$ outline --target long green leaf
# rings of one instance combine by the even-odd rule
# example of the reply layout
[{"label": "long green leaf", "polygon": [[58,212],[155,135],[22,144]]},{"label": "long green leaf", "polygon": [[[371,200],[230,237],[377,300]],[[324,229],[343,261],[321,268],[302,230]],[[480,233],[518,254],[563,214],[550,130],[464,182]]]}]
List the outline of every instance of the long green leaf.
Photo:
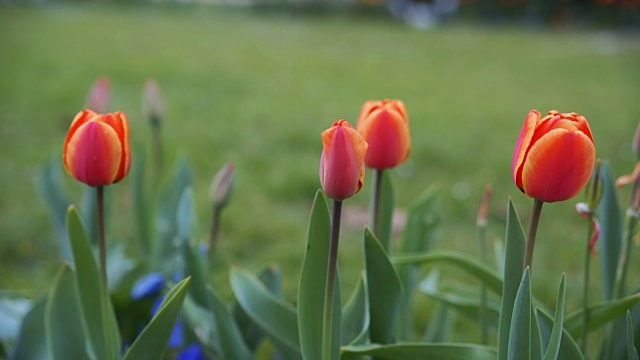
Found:
[{"label": "long green leaf", "polygon": [[[393,214],[395,206],[395,199],[393,186],[389,171],[375,169],[374,172],[382,171],[382,175],[381,179],[378,223],[377,236],[380,242],[384,247],[387,253],[391,254],[392,246],[392,230]],[[374,215],[373,213],[374,207],[370,205],[370,224],[374,224]],[[372,202],[375,195],[375,185],[372,189]]]},{"label": "long green leaf", "polygon": [[[584,358],[576,342],[569,333],[563,328],[562,334],[559,352],[558,351],[557,359],[574,359],[578,360]],[[547,313],[545,309],[536,306],[536,312],[535,312],[539,325],[543,348],[548,348],[550,343],[549,341],[553,330],[554,322],[551,316]]]},{"label": "long green leaf", "polygon": [[[523,230],[515,208],[510,198],[508,204],[507,226],[505,240],[506,244],[505,248],[504,283],[501,287],[502,302],[501,306],[499,327],[498,334],[498,359],[503,360],[507,359],[511,326],[515,300],[520,283],[522,271],[522,265],[524,260],[525,238]],[[486,284],[489,288],[489,283]]]},{"label": "long green leaf", "polygon": [[423,342],[428,343],[446,343],[451,337],[453,329],[454,317],[449,309],[447,303],[439,302],[434,309],[428,325],[423,337]]},{"label": "long green leaf", "polygon": [[[298,326],[301,352],[304,359],[309,360],[320,359],[322,353],[323,317],[326,279],[331,225],[327,203],[322,192],[317,191],[312,208],[308,231],[306,250],[299,284],[298,297]],[[340,344],[341,307],[339,279],[338,272],[336,272],[332,326],[332,344]],[[336,346],[331,358],[337,358],[340,348]]]},{"label": "long green leaf", "polygon": [[566,278],[564,273],[561,278],[560,287],[559,287],[556,305],[556,311],[549,342],[544,356],[544,360],[553,360],[558,359],[558,356],[562,339],[562,333],[564,321],[565,300],[566,294]]},{"label": "long green leaf", "polygon": [[69,359],[89,359],[85,346],[85,336],[82,324],[82,319],[78,310],[79,306],[75,288],[74,274],[68,264],[64,264],[58,272],[54,280],[47,300],[44,319],[47,343],[49,352],[52,359],[64,360]]},{"label": "long green leaf", "polygon": [[220,338],[213,313],[205,307],[201,306],[188,294],[184,302],[183,311],[185,322],[190,329],[194,329],[194,332],[199,341],[206,347],[216,354],[222,354],[221,346],[219,342]]},{"label": "long green leaf", "polygon": [[[401,253],[422,253],[430,250],[435,242],[438,232],[439,222],[439,215],[435,207],[436,192],[435,188],[431,187],[411,203],[407,212],[407,216],[403,236],[400,245]],[[400,340],[412,340],[414,337],[414,316],[413,301],[420,275],[420,270],[418,264],[412,265],[404,265],[398,266],[398,271],[404,290],[400,306],[396,337]]]},{"label": "long green leaf", "polygon": [[402,285],[398,276],[390,260],[382,246],[368,228],[365,228],[364,236],[365,270],[367,282],[368,298],[370,306],[370,338],[372,342],[383,344],[391,343],[393,338],[393,332],[402,294]]},{"label": "long green leaf", "polygon": [[600,257],[604,296],[606,300],[611,300],[614,296],[613,292],[619,255],[620,255],[622,239],[622,217],[614,178],[609,161],[605,160],[602,165],[601,171],[603,187],[603,192],[601,201],[597,211],[601,228],[600,236],[598,242]]},{"label": "long green leaf", "polygon": [[78,295],[85,333],[89,341],[91,352],[98,360],[119,358],[120,344],[120,335],[113,307],[109,295],[101,285],[100,273],[79,216],[74,207],[70,206],[67,215],[67,231],[71,246],[75,265],[76,290]]},{"label": "long green leaf", "polygon": [[627,311],[626,322],[627,330],[627,334],[626,338],[627,342],[627,356],[628,360],[638,360],[638,354],[635,348],[634,344],[633,323],[630,311]]},{"label": "long green leaf", "polygon": [[[420,291],[438,300],[475,321],[479,320],[480,302],[480,293],[479,288],[473,288],[467,285],[449,282],[443,283],[439,281],[439,272],[431,272],[420,285]],[[499,318],[500,302],[493,298],[489,298],[486,309],[488,324],[496,331]]]},{"label": "long green leaf", "polygon": [[186,278],[177,284],[166,294],[160,307],[157,312],[124,355],[123,360],[151,360],[160,359],[165,351],[174,326],[180,314],[185,297],[189,286],[190,278]]},{"label": "long green leaf", "polygon": [[477,360],[495,360],[497,354],[495,348],[484,346],[469,344],[444,344],[402,343],[403,344],[385,345],[373,344],[342,347],[342,360],[356,359],[364,355],[378,357],[388,360],[427,359],[450,360],[472,359]]},{"label": "long green leaf", "polygon": [[[640,302],[640,294],[635,294],[619,299],[591,304],[588,308],[589,316],[587,330],[590,332],[598,329],[602,326],[624,315],[626,311],[631,309]],[[580,309],[566,316],[564,326],[574,338],[581,338],[583,331],[582,321],[583,315],[583,310]]]},{"label": "long green leaf", "polygon": [[508,351],[508,360],[522,360],[531,359],[532,339],[531,328],[531,320],[532,311],[530,279],[530,272],[528,267],[524,273],[515,299],[512,318],[511,321],[509,342]]},{"label": "long green leaf", "polygon": [[32,307],[23,319],[12,353],[9,357],[10,360],[19,360],[23,359],[36,360],[46,360],[50,359],[48,352],[46,341],[46,336],[44,323],[46,304],[46,298],[44,297],[33,302]]},{"label": "long green leaf", "polygon": [[440,250],[436,251],[434,250],[425,254],[407,255],[400,255],[396,256],[392,259],[393,265],[402,265],[415,264],[446,263],[457,267],[487,284],[487,288],[499,295],[502,293],[503,282],[499,275],[493,270],[482,264],[476,260],[458,252]]},{"label": "long green leaf", "polygon": [[258,278],[245,271],[236,269],[230,272],[230,283],[234,294],[239,304],[246,313],[265,333],[282,352],[287,355],[287,358],[301,358],[298,335],[297,315],[295,309],[281,299],[273,295]]},{"label": "long green leaf", "polygon": [[66,226],[66,215],[67,209],[70,203],[62,185],[62,175],[59,156],[53,156],[43,165],[36,179],[36,186],[38,194],[44,201],[49,211],[55,231],[59,251],[62,259],[70,263],[73,262],[71,251],[67,237]]},{"label": "long green leaf", "polygon": [[364,278],[365,274],[362,274],[351,295],[344,306],[342,313],[342,336],[341,345],[353,345],[365,340],[370,321],[369,312],[369,305],[367,295],[366,282]]}]

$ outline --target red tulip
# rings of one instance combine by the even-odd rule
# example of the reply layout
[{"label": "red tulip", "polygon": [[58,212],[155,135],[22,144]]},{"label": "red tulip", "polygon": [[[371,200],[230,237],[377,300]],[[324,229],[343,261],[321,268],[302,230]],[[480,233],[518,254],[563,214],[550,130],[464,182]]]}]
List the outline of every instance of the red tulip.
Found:
[{"label": "red tulip", "polygon": [[339,120],[334,123],[332,127],[322,133],[323,146],[323,150],[320,162],[320,180],[325,194],[331,198],[340,201],[350,197],[357,193],[361,188],[363,183],[365,172],[364,159],[368,144],[359,133],[345,120]]},{"label": "red tulip", "polygon": [[77,180],[92,186],[102,186],[118,182],[128,174],[131,161],[128,120],[125,114],[121,112],[98,114],[90,110],[84,110],[77,114],[71,125],[64,143],[63,154],[63,160],[66,171]]},{"label": "red tulip", "polygon": [[546,202],[562,201],[574,197],[586,184],[589,180],[595,164],[595,148],[593,138],[587,120],[582,116],[575,113],[559,113],[555,110],[550,112],[543,119],[538,111],[532,110],[528,115],[523,126],[515,148],[512,163],[512,178],[517,187],[528,196]]},{"label": "red tulip", "polygon": [[380,101],[368,101],[364,104],[359,117],[356,128],[362,135],[369,145],[365,159],[365,163],[368,167],[379,169],[392,168],[402,163],[408,158],[410,151],[410,138],[408,118],[405,107],[402,101],[398,100],[384,100]]}]

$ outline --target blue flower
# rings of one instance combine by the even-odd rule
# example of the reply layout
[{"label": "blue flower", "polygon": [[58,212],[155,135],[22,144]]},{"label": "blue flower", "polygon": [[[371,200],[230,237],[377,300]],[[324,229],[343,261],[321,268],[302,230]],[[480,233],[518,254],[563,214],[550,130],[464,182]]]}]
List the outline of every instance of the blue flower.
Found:
[{"label": "blue flower", "polygon": [[132,299],[137,300],[144,298],[152,297],[158,294],[163,288],[165,284],[165,278],[163,274],[158,272],[153,272],[145,275],[138,279],[132,288],[130,294]]},{"label": "blue flower", "polygon": [[200,345],[196,343],[189,346],[185,348],[177,355],[176,360],[206,360],[205,356]]}]

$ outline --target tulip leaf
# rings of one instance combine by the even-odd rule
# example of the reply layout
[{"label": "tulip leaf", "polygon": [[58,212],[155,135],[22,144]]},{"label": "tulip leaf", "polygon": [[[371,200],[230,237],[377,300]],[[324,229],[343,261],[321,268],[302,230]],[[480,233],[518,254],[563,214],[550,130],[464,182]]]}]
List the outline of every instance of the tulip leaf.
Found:
[{"label": "tulip leaf", "polygon": [[423,342],[430,343],[439,343],[448,342],[452,334],[454,318],[447,304],[443,302],[436,303],[436,305],[427,328],[423,337]]},{"label": "tulip leaf", "polygon": [[[420,283],[420,291],[436,299],[470,318],[475,321],[479,320],[480,304],[480,290],[469,286],[450,282],[439,282],[439,272],[433,271]],[[500,302],[494,298],[488,298],[486,309],[485,308],[488,324],[496,331],[499,318]]]},{"label": "tulip leaf", "polygon": [[544,360],[554,360],[558,358],[562,337],[564,322],[565,301],[566,295],[566,277],[563,273],[561,280],[557,298],[555,315],[549,341],[544,356]]},{"label": "tulip leaf", "polygon": [[[537,307],[535,313],[538,321],[543,348],[549,349],[551,346],[551,338],[555,324],[551,316],[543,308]],[[561,338],[560,345],[556,359],[582,359],[584,358],[576,342],[565,328],[564,330],[563,328]]]},{"label": "tulip leaf", "polygon": [[[510,198],[508,204],[507,224],[505,240],[505,262],[503,275],[504,281],[499,292],[502,296],[502,301],[500,311],[500,320],[498,330],[498,360],[504,360],[508,358],[508,351],[510,340],[510,331],[515,301],[521,281],[522,265],[524,261],[525,239],[523,230],[515,208]],[[487,282],[487,286],[491,289],[491,285]]]},{"label": "tulip leaf", "polygon": [[36,179],[36,185],[38,194],[44,201],[49,211],[55,231],[59,251],[63,260],[72,264],[73,260],[69,243],[67,238],[66,223],[66,217],[67,209],[71,203],[65,193],[62,183],[62,173],[60,167],[60,160],[59,156],[52,156],[42,167]]},{"label": "tulip leaf", "polygon": [[239,304],[246,313],[265,333],[282,353],[287,355],[288,359],[296,358],[300,359],[301,355],[299,346],[297,316],[295,309],[281,299],[272,294],[260,280],[253,275],[245,271],[236,269],[230,272],[230,283],[234,294]]},{"label": "tulip leaf", "polygon": [[[377,220],[378,227],[376,235],[381,243],[384,247],[387,253],[391,253],[392,248],[393,226],[393,214],[395,206],[395,196],[391,177],[388,171],[374,169],[375,175],[380,182],[380,192],[378,222]],[[370,224],[374,224],[375,222],[374,206],[370,206]],[[372,202],[375,198],[375,186],[372,186]]]},{"label": "tulip leaf", "polygon": [[[400,245],[402,253],[421,253],[430,250],[434,243],[438,232],[439,216],[435,206],[436,192],[435,188],[431,187],[420,196],[412,202],[408,209],[404,232]],[[415,292],[419,281],[420,272],[418,264],[398,266],[398,271],[404,290],[400,306],[400,313],[398,321],[398,327],[396,336],[400,340],[409,340],[414,338],[414,315],[412,305]]]},{"label": "tulip leaf", "polygon": [[400,302],[402,294],[402,285],[398,276],[387,254],[375,235],[365,228],[364,237],[365,269],[368,294],[368,298],[370,309],[370,323],[369,332],[371,341],[380,344],[387,344],[392,342],[395,323],[398,314]]},{"label": "tulip leaf", "polygon": [[215,325],[215,330],[210,333],[219,337],[217,339],[209,341],[210,344],[218,344],[221,358],[239,360],[251,359],[251,354],[231,313],[227,306],[211,288],[207,287],[205,277],[204,267],[194,249],[187,242],[183,242],[183,252],[185,259],[185,270],[192,279],[189,294],[195,304],[211,312]]},{"label": "tulip leaf", "polygon": [[524,273],[515,299],[512,318],[511,319],[510,333],[507,356],[508,360],[518,360],[531,359],[532,347],[532,331],[531,320],[532,311],[530,279],[530,271],[528,267]]},{"label": "tulip leaf", "polygon": [[634,345],[634,339],[633,322],[630,311],[627,311],[626,321],[627,333],[626,340],[627,338],[627,360],[638,360],[639,358],[638,353]]},{"label": "tulip leaf", "polygon": [[496,349],[491,347],[471,344],[435,344],[413,343],[400,343],[402,344],[385,345],[371,344],[343,347],[341,359],[344,360],[357,359],[363,356],[368,356],[377,357],[385,359],[427,359],[450,360],[470,359],[479,360],[495,360],[496,356]]},{"label": "tulip leaf", "polygon": [[218,354],[222,353],[219,341],[220,336],[218,334],[213,313],[206,308],[198,304],[193,300],[192,296],[188,294],[185,299],[183,307],[183,312],[186,322],[191,329],[194,329],[194,332],[200,342],[212,350],[213,352]]},{"label": "tulip leaf", "polygon": [[601,227],[600,236],[598,240],[602,273],[602,277],[604,296],[606,300],[610,300],[615,297],[613,291],[621,248],[622,238],[622,217],[614,178],[609,161],[603,161],[601,171],[603,188],[602,198],[597,213]]},{"label": "tulip leaf", "polygon": [[70,206],[67,215],[67,230],[75,264],[75,283],[80,305],[85,334],[88,339],[92,355],[99,359],[114,359],[119,358],[120,346],[120,338],[118,326],[111,300],[105,286],[101,286],[100,272],[95,260],[80,218],[74,207]]},{"label": "tulip leaf", "polygon": [[184,190],[178,203],[176,214],[176,231],[177,239],[184,242],[188,241],[191,237],[192,228],[194,227],[195,215],[193,193],[192,187],[188,186]]},{"label": "tulip leaf", "polygon": [[[602,302],[592,304],[588,306],[589,315],[587,327],[588,332],[596,330],[602,326],[623,316],[627,310],[631,309],[640,302],[640,294],[634,294],[623,298]],[[580,338],[583,333],[583,310],[581,309],[566,316],[564,323],[565,328],[574,338]]]},{"label": "tulip leaf", "polygon": [[124,355],[123,360],[151,360],[160,359],[165,351],[175,324],[180,314],[185,297],[189,286],[190,278],[186,278],[171,288],[164,298],[157,312]]},{"label": "tulip leaf", "polygon": [[180,268],[180,259],[179,255],[180,243],[176,241],[177,233],[177,223],[178,204],[185,190],[193,183],[191,170],[187,158],[183,155],[177,164],[169,184],[163,192],[160,198],[158,212],[155,221],[155,225],[157,236],[155,259],[155,268],[160,269],[165,273],[171,273]]},{"label": "tulip leaf", "polygon": [[25,295],[18,291],[14,291],[0,290],[0,324],[3,324],[0,328],[0,351],[4,349],[4,353],[12,354],[12,347],[15,340],[18,336],[23,319],[29,311],[32,305],[30,300],[24,297]]},{"label": "tulip leaf", "polygon": [[366,282],[363,274],[362,274],[351,295],[344,306],[342,313],[342,337],[341,344],[346,345],[350,345],[357,344],[366,340],[366,336],[370,321],[369,306],[367,295]]},{"label": "tulip leaf", "polygon": [[474,259],[455,251],[435,250],[424,254],[410,255],[399,255],[394,257],[392,261],[396,266],[403,265],[414,265],[436,263],[445,263],[453,265],[484,282],[488,289],[499,295],[502,293],[503,282],[499,275],[493,270]]},{"label": "tulip leaf", "polygon": [[138,233],[138,239],[141,251],[146,254],[150,254],[152,248],[151,239],[150,212],[148,195],[146,191],[145,177],[146,171],[146,154],[141,144],[136,142],[134,152],[136,156],[133,157],[131,169],[133,204],[136,218],[136,222]]},{"label": "tulip leaf", "polygon": [[[313,202],[309,224],[306,249],[299,285],[298,296],[298,328],[302,357],[306,360],[321,359],[322,353],[323,321],[325,290],[331,226],[329,211],[323,192],[318,191]],[[341,301],[338,271],[336,271],[333,302],[332,337],[332,359],[337,359],[339,354],[341,315]]]},{"label": "tulip leaf", "polygon": [[46,334],[44,325],[46,304],[46,296],[32,302],[32,307],[23,319],[12,353],[9,357],[11,359],[46,360],[50,359],[48,352],[46,341]]},{"label": "tulip leaf", "polygon": [[78,310],[79,306],[76,291],[74,275],[68,264],[64,264],[58,272],[53,282],[46,304],[44,322],[47,342],[49,354],[53,360],[78,359],[89,359],[85,346],[85,336],[82,324],[82,319]]}]

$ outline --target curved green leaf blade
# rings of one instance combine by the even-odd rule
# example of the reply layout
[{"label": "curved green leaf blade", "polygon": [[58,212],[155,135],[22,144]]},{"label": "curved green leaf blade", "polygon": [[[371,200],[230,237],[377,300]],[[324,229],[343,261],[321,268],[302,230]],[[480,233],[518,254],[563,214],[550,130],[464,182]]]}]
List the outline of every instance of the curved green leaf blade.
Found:
[{"label": "curved green leaf blade", "polygon": [[613,299],[613,290],[622,240],[622,216],[615,186],[615,182],[609,161],[605,160],[602,164],[601,172],[603,187],[603,192],[601,201],[597,211],[601,228],[600,236],[598,242],[600,257],[604,295],[606,300]]},{"label": "curved green leaf blade", "polygon": [[70,205],[67,215],[67,231],[70,242],[75,265],[75,281],[85,333],[89,341],[91,352],[98,359],[119,359],[120,345],[120,335],[113,307],[109,295],[101,285],[100,273],[79,216],[74,207]]},{"label": "curved green leaf blade", "polygon": [[195,335],[201,343],[215,353],[220,354],[222,353],[221,346],[219,342],[220,337],[217,331],[216,322],[214,317],[211,311],[195,302],[191,295],[187,295],[184,301],[183,308],[184,319],[188,327],[194,330]]},{"label": "curved green leaf blade", "polygon": [[627,311],[626,321],[627,331],[627,356],[628,360],[638,360],[638,354],[635,348],[634,344],[633,323],[630,311]]},{"label": "curved green leaf blade", "polygon": [[495,348],[484,346],[468,344],[441,344],[403,343],[402,344],[386,345],[373,344],[354,346],[347,346],[342,348],[342,360],[356,359],[362,356],[368,356],[379,357],[388,360],[427,359],[450,360],[470,359],[479,360],[495,360],[497,354]]},{"label": "curved green leaf blade", "polygon": [[124,355],[123,360],[151,360],[160,359],[165,351],[174,326],[180,314],[185,297],[189,286],[190,278],[186,278],[177,284],[166,294],[160,307],[157,312]]},{"label": "curved green leaf blade", "polygon": [[425,254],[409,255],[401,255],[395,256],[392,260],[394,265],[420,264],[441,263],[446,263],[457,267],[480,280],[485,282],[487,288],[500,295],[502,292],[503,282],[499,275],[493,270],[474,259],[457,252],[435,250]]},{"label": "curved green leaf blade", "polygon": [[[381,181],[378,222],[377,236],[380,242],[384,247],[387,253],[391,254],[392,244],[392,228],[393,214],[395,206],[395,197],[392,182],[389,171],[374,169],[374,172],[382,171]],[[374,212],[374,207],[370,205],[370,224],[375,224],[373,210]],[[375,196],[375,185],[372,188],[372,202]]]},{"label": "curved green leaf blade", "polygon": [[[589,316],[587,327],[588,332],[594,331],[611,321],[618,319],[625,314],[627,310],[631,309],[640,302],[640,294],[635,294],[619,299],[591,304],[588,308]],[[580,338],[583,332],[582,319],[583,309],[570,313],[565,319],[564,324],[565,329],[575,338]]]},{"label": "curved green leaf blade", "polygon": [[[558,354],[556,359],[582,359],[584,358],[576,342],[564,328],[562,331],[562,337]],[[554,322],[551,316],[542,308],[536,306],[536,313],[535,311],[539,326],[543,348],[547,348],[549,347],[551,335],[553,330]]]},{"label": "curved green leaf blade", "polygon": [[365,340],[370,321],[369,312],[369,305],[367,299],[367,291],[365,284],[364,274],[362,274],[351,295],[344,307],[342,313],[342,337],[341,344],[346,345],[356,344]]},{"label": "curved green leaf blade", "polygon": [[230,282],[232,290],[239,304],[246,313],[267,335],[273,342],[283,353],[288,355],[287,358],[301,358],[298,335],[297,315],[294,308],[287,304],[281,299],[275,296],[254,276],[246,271],[235,269],[230,272]]},{"label": "curved green leaf blade", "polygon": [[556,305],[556,311],[549,342],[544,356],[544,360],[553,360],[558,359],[558,356],[562,339],[562,333],[564,321],[565,300],[566,294],[566,277],[564,273],[561,278],[561,282],[559,287]]},{"label": "curved green leaf blade", "polygon": [[85,348],[85,336],[82,325],[82,320],[78,310],[79,306],[75,288],[74,274],[68,264],[64,264],[58,272],[55,278],[46,303],[44,322],[47,342],[49,353],[52,359],[64,360],[69,359],[90,359]]},{"label": "curved green leaf blade", "polygon": [[371,342],[383,344],[391,343],[393,339],[393,332],[402,294],[402,285],[398,276],[391,262],[382,246],[368,228],[365,228],[364,239],[365,263],[365,270],[367,282],[368,298],[370,306],[370,325],[369,329]]},{"label": "curved green leaf blade", "polygon": [[[309,360],[320,359],[322,353],[323,319],[326,277],[327,273],[327,262],[329,251],[331,224],[327,203],[322,192],[317,191],[312,208],[308,231],[307,244],[299,285],[298,298],[298,326],[301,352],[304,359]],[[332,344],[340,344],[341,307],[340,291],[338,271],[336,271],[334,294]],[[338,357],[339,346],[335,346],[335,354],[331,354],[333,359]]]},{"label": "curved green leaf blade", "polygon": [[32,307],[23,319],[21,327],[13,349],[13,353],[9,357],[9,359],[18,360],[22,359],[37,360],[46,360],[50,359],[48,352],[46,341],[46,336],[44,322],[46,303],[46,299],[44,297],[33,302]]},{"label": "curved green leaf blade", "polygon": [[532,311],[530,279],[530,271],[528,267],[524,273],[515,299],[510,329],[510,333],[507,356],[508,360],[520,360],[531,359],[532,337],[531,330],[531,319]]},{"label": "curved green leaf blade", "polygon": [[[501,288],[499,293],[502,297],[498,335],[498,359],[503,360],[507,359],[509,346],[510,330],[515,301],[521,279],[522,269],[522,265],[524,261],[524,256],[526,240],[522,228],[521,223],[511,199],[509,199],[508,204],[507,226],[505,240],[505,247],[504,284],[501,284]],[[489,282],[486,286],[490,287]]]}]

